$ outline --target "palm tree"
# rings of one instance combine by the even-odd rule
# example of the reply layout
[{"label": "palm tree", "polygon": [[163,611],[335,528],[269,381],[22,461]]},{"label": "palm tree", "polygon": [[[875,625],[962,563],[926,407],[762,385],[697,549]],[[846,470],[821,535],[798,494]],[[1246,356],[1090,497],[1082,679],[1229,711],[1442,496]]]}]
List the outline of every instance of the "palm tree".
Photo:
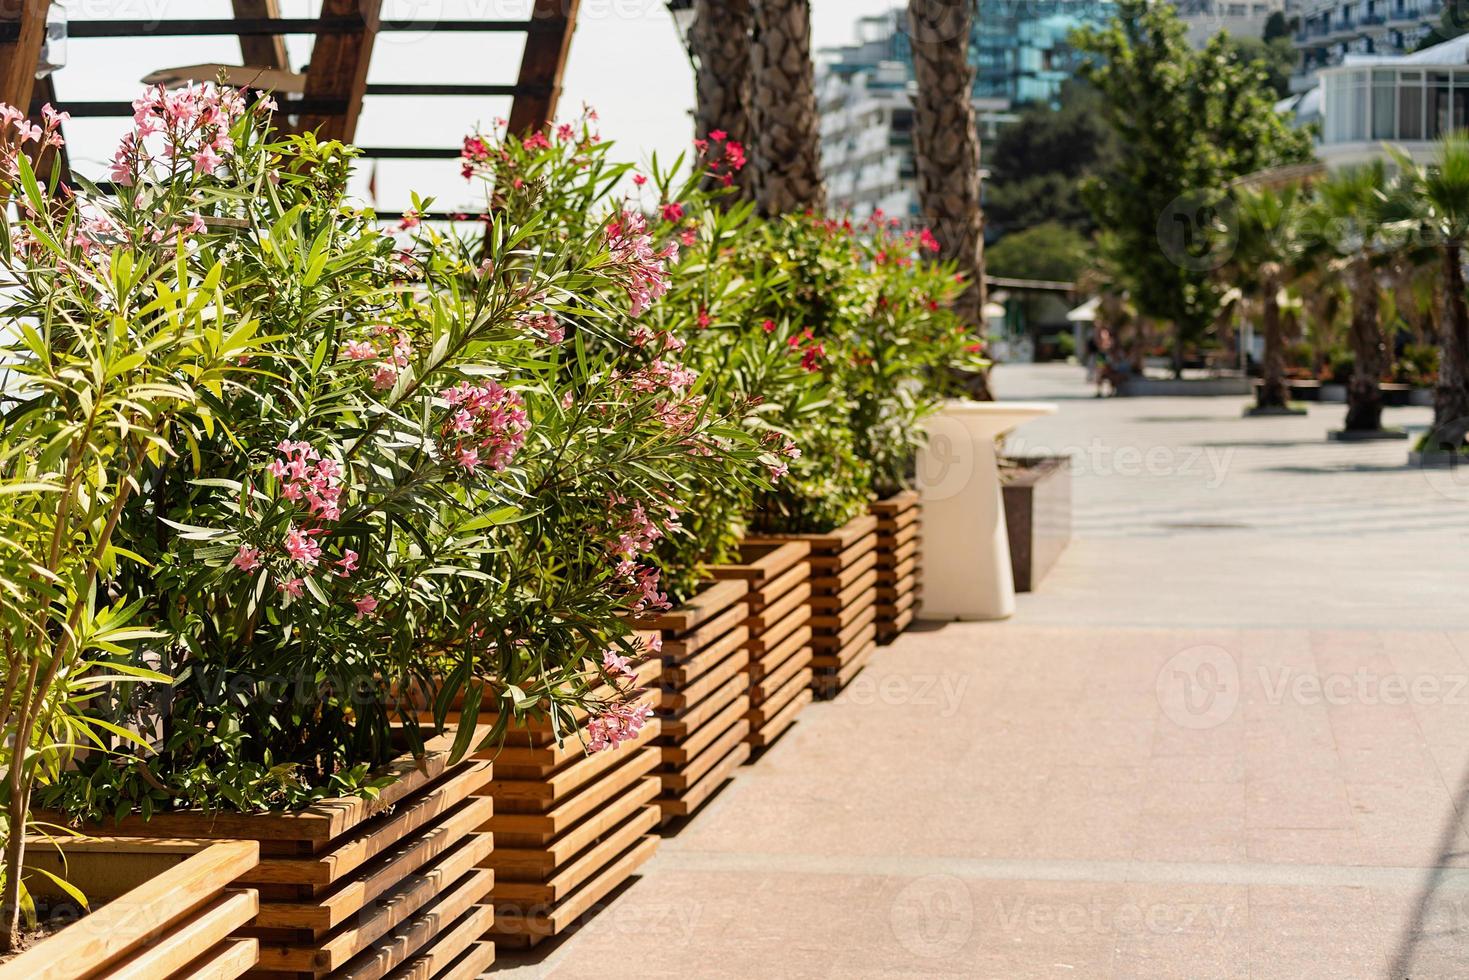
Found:
[{"label": "palm tree", "polygon": [[1378,266],[1392,255],[1386,232],[1387,180],[1386,169],[1380,160],[1371,164],[1343,169],[1317,185],[1317,198],[1313,224],[1317,243],[1345,269],[1352,303],[1348,338],[1355,362],[1347,393],[1348,405],[1344,431],[1353,434],[1381,433],[1382,397],[1379,382],[1390,364],[1390,355],[1379,323],[1380,289],[1377,277]]},{"label": "palm tree", "polygon": [[[750,108],[752,92],[751,37],[755,18],[749,0],[694,0],[695,17],[689,31],[690,52],[696,63],[696,136],[706,140],[711,132],[724,131],[728,139],[748,147],[753,133]],[[751,167],[749,180],[736,175],[742,198],[752,197],[751,184],[755,171]]]},{"label": "palm tree", "polygon": [[1259,304],[1264,345],[1262,381],[1252,414],[1278,414],[1289,411],[1289,389],[1286,379],[1286,351],[1280,304],[1280,295],[1303,248],[1299,233],[1301,208],[1298,192],[1293,186],[1278,191],[1267,187],[1256,189],[1241,187],[1235,191],[1236,241],[1233,253],[1221,272],[1243,295]]},{"label": "palm tree", "polygon": [[1466,306],[1462,253],[1469,226],[1469,139],[1460,134],[1443,139],[1431,166],[1418,166],[1403,154],[1395,155],[1421,209],[1420,215],[1436,244],[1442,276],[1441,305],[1438,325],[1440,358],[1434,405],[1434,427],[1428,449],[1462,451],[1469,431],[1469,310]]},{"label": "palm tree", "polygon": [[770,215],[807,210],[822,211],[825,207],[825,192],[820,163],[819,126],[810,40],[810,14],[808,0],[753,0],[754,20],[752,116],[755,127],[754,155],[758,206],[763,214]]},{"label": "palm tree", "polygon": [[909,29],[917,87],[914,110],[914,144],[919,198],[924,217],[940,243],[940,257],[956,261],[970,284],[955,306],[964,323],[981,326],[985,292],[979,144],[972,101],[974,70],[968,60],[972,10],[972,0],[910,0],[908,7]]}]

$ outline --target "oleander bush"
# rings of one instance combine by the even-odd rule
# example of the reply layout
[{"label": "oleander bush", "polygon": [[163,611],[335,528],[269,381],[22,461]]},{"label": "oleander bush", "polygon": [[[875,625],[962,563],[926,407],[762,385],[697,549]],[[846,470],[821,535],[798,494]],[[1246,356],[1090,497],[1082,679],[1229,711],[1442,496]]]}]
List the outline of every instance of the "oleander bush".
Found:
[{"label": "oleander bush", "polygon": [[629,690],[635,616],[691,597],[711,564],[732,559],[746,530],[829,531],[904,483],[922,419],[942,397],[948,370],[976,353],[945,306],[958,288],[952,269],[925,260],[927,238],[872,221],[858,228],[802,216],[765,222],[721,188],[743,163],[743,148],[716,133],[685,160],[634,170],[596,136],[594,115],[521,139],[495,129],[465,138],[462,170],[486,195],[483,216],[447,227],[422,221],[425,199],[390,227],[345,194],[355,149],[271,130],[271,105],[213,85],[144,93],[111,168],[112,194],[81,181],[75,191],[41,183],[22,151],[60,141],[55,113],[36,128],[5,107],[0,189],[21,206],[1,241],[4,385],[0,389],[0,616],[9,667],[3,702],[8,915],[21,907],[19,846],[34,797],[72,821],[185,808],[282,809],[333,795],[376,792],[375,769],[435,731],[455,730],[455,753],[494,744],[512,724],[543,717],[596,752],[636,735],[646,715]]}]

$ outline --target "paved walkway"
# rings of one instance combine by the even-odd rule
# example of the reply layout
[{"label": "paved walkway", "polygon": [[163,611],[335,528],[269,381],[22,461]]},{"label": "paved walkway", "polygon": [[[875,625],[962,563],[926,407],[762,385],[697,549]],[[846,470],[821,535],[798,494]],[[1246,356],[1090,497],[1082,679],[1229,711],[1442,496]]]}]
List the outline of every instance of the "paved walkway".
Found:
[{"label": "paved walkway", "polygon": [[[1009,623],[929,625],[888,646],[838,700],[809,708],[796,728],[714,800],[597,919],[527,961],[514,973],[558,978],[703,977],[1439,978],[1469,976],[1469,489],[1404,466],[1404,443],[1344,446],[1323,441],[1343,408],[1321,405],[1304,418],[1240,419],[1241,399],[1090,400],[1076,368],[1011,366],[997,374],[1002,398],[1056,398],[1061,414],[1025,428],[1018,449],[1070,451],[1076,458],[1076,538],[1056,569]],[[1390,410],[1389,422],[1425,423],[1426,409]]]}]

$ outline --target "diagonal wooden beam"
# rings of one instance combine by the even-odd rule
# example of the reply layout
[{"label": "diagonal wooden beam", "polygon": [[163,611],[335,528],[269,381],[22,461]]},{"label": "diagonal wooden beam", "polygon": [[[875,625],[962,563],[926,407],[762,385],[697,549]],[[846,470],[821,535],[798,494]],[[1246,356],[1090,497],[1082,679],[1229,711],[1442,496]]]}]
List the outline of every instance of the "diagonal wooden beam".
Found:
[{"label": "diagonal wooden beam", "polygon": [[[284,35],[241,35],[239,39],[244,65],[285,69],[289,67]],[[267,19],[280,19],[279,0],[232,0],[233,11],[236,18]]]},{"label": "diagonal wooden beam", "polygon": [[345,109],[340,113],[324,115],[302,115],[297,127],[301,132],[316,130],[320,138],[349,142],[353,140],[365,91],[372,50],[380,24],[381,0],[323,0],[321,18],[343,18],[361,14],[362,29],[341,33],[317,35],[306,75],[304,99],[345,99]]},{"label": "diagonal wooden beam", "polygon": [[0,101],[25,111],[29,109],[35,81],[35,73],[45,36],[45,20],[48,4],[34,0],[0,0],[0,24],[14,25],[6,34],[7,40],[0,40]]},{"label": "diagonal wooden beam", "polygon": [[509,132],[516,134],[540,130],[555,116],[580,0],[536,0],[528,33],[517,84],[523,91],[514,98],[508,121]]}]

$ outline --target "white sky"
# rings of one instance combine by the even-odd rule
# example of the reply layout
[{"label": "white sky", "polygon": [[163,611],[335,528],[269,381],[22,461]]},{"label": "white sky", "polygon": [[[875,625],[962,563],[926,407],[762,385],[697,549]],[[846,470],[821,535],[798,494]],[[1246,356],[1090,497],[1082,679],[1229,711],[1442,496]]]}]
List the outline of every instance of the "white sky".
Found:
[{"label": "white sky", "polygon": [[[691,139],[692,73],[663,0],[582,0],[559,116],[575,115],[584,101],[598,109],[604,138],[617,141],[620,157],[645,161],[655,150],[661,159],[673,159]],[[141,88],[140,77],[155,69],[213,62],[240,64],[239,43],[232,37],[70,41],[67,66],[54,76],[59,100],[130,100]],[[460,83],[514,83],[524,35],[380,33],[369,72],[371,82]],[[366,102],[356,138],[360,144],[381,146],[455,147],[474,123],[508,114],[509,99],[371,97]],[[453,161],[379,163],[378,198],[384,214],[407,205],[410,190],[437,197],[440,208],[476,207],[476,196],[466,188]],[[230,0],[64,0],[70,19],[157,19],[228,16]],[[456,19],[525,19],[532,0],[385,0],[385,17],[401,20]],[[897,0],[811,0],[814,48],[851,42],[856,19],[898,6]],[[75,120],[66,126],[74,167],[93,176],[102,172],[129,120]],[[283,17],[311,17],[318,13],[321,0],[281,0]],[[299,69],[309,58],[310,38],[287,38],[292,66]]]}]

